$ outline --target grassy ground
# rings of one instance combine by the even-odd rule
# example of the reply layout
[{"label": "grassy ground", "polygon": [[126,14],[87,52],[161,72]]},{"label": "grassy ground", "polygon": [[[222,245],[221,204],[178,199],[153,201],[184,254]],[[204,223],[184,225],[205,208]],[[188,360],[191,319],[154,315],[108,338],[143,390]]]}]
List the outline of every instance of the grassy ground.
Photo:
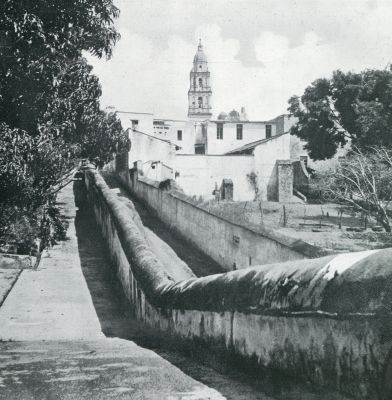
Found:
[{"label": "grassy ground", "polygon": [[392,247],[392,235],[385,232],[373,232],[371,228],[378,225],[375,220],[367,220],[367,228],[361,232],[348,231],[347,228],[365,229],[365,220],[361,215],[348,208],[344,208],[336,204],[324,204],[320,205],[295,203],[287,204],[283,211],[283,205],[275,202],[219,202],[211,201],[207,203],[198,204],[203,208],[237,223],[256,228],[262,225],[273,228],[286,235],[301,239],[311,244],[339,252],[348,251],[356,251],[379,248]]}]

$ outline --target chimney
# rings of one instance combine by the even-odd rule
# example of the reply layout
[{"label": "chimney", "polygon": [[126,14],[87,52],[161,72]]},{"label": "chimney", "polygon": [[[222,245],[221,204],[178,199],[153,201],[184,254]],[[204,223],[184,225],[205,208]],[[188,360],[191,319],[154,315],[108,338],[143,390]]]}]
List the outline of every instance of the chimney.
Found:
[{"label": "chimney", "polygon": [[241,107],[240,120],[243,121],[248,121],[248,119],[245,109],[245,107]]}]

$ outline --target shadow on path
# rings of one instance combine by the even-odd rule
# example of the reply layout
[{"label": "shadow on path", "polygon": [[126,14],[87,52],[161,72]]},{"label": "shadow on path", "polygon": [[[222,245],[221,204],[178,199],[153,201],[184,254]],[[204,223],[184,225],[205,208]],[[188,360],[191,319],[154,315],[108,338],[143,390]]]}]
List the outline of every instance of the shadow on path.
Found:
[{"label": "shadow on path", "polygon": [[111,269],[106,256],[106,246],[101,236],[91,211],[84,209],[77,211],[75,221],[76,231],[78,243],[78,247],[82,271],[92,298],[93,303],[99,319],[103,333],[108,337],[117,337],[125,339],[131,339],[133,332],[139,328],[136,325],[136,321],[132,318],[126,298],[123,294],[121,286],[114,273]]},{"label": "shadow on path", "polygon": [[89,210],[77,210],[75,222],[82,271],[89,289],[95,309],[101,325],[102,331],[106,337],[117,337],[133,341],[139,345],[150,349],[157,353],[191,377],[219,391],[229,400],[268,400],[273,399],[254,388],[249,384],[234,380],[216,371],[210,366],[202,365],[172,348],[165,347],[165,340],[156,336],[133,317],[127,300],[123,294],[121,286],[117,279],[106,258],[106,248],[92,214]]}]

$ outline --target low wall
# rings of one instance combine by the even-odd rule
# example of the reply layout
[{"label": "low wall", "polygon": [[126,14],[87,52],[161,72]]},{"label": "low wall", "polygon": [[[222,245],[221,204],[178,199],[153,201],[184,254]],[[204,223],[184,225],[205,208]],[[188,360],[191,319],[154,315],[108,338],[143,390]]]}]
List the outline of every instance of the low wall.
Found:
[{"label": "low wall", "polygon": [[180,193],[173,191],[169,192],[158,188],[158,183],[139,176],[134,170],[132,180],[126,180],[122,178],[122,182],[140,199],[156,212],[162,221],[188,239],[228,271],[235,269],[244,268],[252,265],[256,265],[307,258],[319,257],[328,254],[324,250],[306,243],[299,239],[294,239],[281,234],[271,229],[260,227],[257,231],[241,225],[236,224],[199,207],[188,200]]},{"label": "low wall", "polygon": [[250,155],[242,156],[235,155],[231,156],[211,155],[182,155],[176,154],[174,168],[179,174],[176,181],[187,195],[193,195],[202,196],[205,198],[214,198],[213,192],[216,187],[220,188],[223,179],[232,179],[234,188],[234,201],[252,201],[255,197],[255,192],[254,188],[247,177],[247,175],[254,171],[254,157]]},{"label": "low wall", "polygon": [[85,179],[88,199],[109,249],[110,255],[126,295],[137,317],[158,331],[184,340],[202,342],[206,345],[217,344],[257,366],[282,371],[320,385],[327,385],[360,399],[389,399],[392,393],[392,363],[391,359],[392,339],[392,269],[390,265],[392,249],[347,254],[254,267],[222,274],[176,282],[164,269],[145,241],[134,210],[121,203],[96,171],[85,171]]},{"label": "low wall", "polygon": [[1,253],[0,256],[0,269],[31,269],[35,263],[36,261],[36,257],[31,256],[27,255],[21,255]]}]

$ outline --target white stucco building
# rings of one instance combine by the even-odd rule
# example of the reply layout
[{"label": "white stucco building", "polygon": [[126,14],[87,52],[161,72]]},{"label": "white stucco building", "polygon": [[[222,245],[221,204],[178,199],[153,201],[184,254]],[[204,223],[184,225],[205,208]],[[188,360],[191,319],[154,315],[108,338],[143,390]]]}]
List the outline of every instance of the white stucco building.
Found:
[{"label": "white stucco building", "polygon": [[269,121],[250,121],[243,106],[240,112],[233,110],[227,113],[221,112],[216,118],[212,117],[212,91],[207,57],[200,42],[191,66],[188,94],[188,119],[184,120],[160,118],[152,113],[142,112],[117,111],[124,128],[128,130],[132,144],[129,156],[129,167],[132,168],[136,162],[141,172],[146,176],[155,180],[175,179],[187,194],[207,197],[211,197],[214,190],[221,185],[223,179],[232,179],[234,186],[234,200],[253,200],[255,196],[255,188],[248,176],[253,174],[257,176],[258,198],[275,200],[281,198],[278,188],[279,182],[294,156],[297,160],[306,156],[302,143],[290,136],[289,129],[295,121],[286,115],[281,115]]}]

